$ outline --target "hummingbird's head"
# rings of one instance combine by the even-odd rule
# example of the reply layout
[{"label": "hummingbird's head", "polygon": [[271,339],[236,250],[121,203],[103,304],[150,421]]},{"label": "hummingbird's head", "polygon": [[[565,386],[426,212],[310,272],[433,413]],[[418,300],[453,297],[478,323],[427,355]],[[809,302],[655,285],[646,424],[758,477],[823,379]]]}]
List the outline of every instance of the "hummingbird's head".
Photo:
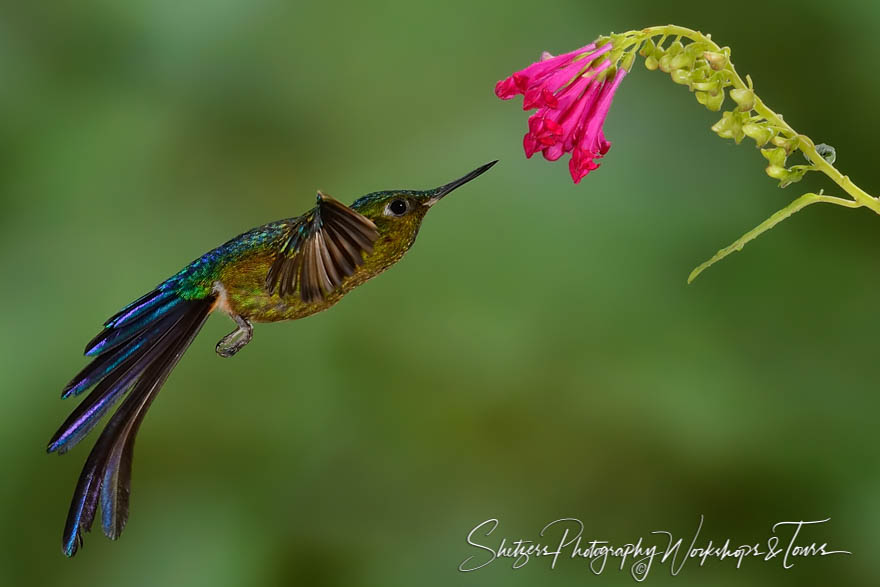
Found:
[{"label": "hummingbird's head", "polygon": [[356,200],[351,207],[374,223],[379,234],[379,238],[375,245],[376,252],[382,251],[391,256],[398,258],[411,246],[415,239],[423,219],[430,208],[452,191],[482,174],[495,164],[497,160],[482,166],[460,178],[439,187],[428,190],[392,190],[370,193]]}]

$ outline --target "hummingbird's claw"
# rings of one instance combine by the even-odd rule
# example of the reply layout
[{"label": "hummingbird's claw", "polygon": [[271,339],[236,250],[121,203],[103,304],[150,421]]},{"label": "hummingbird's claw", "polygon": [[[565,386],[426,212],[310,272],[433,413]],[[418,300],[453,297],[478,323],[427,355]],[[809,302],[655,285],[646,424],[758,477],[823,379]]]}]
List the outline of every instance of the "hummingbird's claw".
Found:
[{"label": "hummingbird's claw", "polygon": [[253,334],[253,328],[251,323],[246,319],[236,314],[233,318],[239,327],[219,341],[215,349],[218,355],[225,358],[228,358],[233,356],[252,340]]}]

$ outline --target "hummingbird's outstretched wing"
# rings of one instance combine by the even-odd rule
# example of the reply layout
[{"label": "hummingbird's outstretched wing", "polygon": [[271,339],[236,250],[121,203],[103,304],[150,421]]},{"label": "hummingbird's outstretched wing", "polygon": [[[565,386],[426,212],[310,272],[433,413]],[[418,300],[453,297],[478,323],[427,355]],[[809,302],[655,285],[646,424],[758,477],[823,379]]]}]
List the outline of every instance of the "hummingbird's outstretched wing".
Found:
[{"label": "hummingbird's outstretched wing", "polygon": [[372,252],[373,244],[379,236],[374,222],[322,192],[318,192],[317,206],[290,227],[269,271],[266,280],[266,289],[271,293],[277,288],[280,296],[293,294],[298,285],[301,299],[308,303],[318,301],[339,286],[345,278],[353,274],[357,266],[363,264],[363,254]]}]

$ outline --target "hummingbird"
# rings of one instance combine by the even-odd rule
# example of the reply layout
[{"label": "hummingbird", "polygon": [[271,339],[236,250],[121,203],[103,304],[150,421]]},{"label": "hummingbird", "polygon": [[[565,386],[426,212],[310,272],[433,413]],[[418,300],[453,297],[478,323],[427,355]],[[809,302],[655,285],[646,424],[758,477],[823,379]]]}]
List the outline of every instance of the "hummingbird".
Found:
[{"label": "hummingbird", "polygon": [[319,190],[315,207],[300,216],[275,221],[249,230],[208,252],[108,319],[101,332],[85,346],[85,355],[94,359],[63,388],[62,399],[93,389],[50,439],[46,452],[63,454],[84,438],[117,402],[121,401],[88,456],[74,492],[62,538],[63,553],[72,557],[83,543],[82,533],[90,531],[100,502],[103,534],[114,540],[120,536],[128,519],[133,451],[136,434],[152,401],[211,313],[218,310],[232,318],[237,328],[218,342],[215,351],[222,357],[232,357],[253,339],[253,323],[300,319],[330,308],[352,290],[397,263],[413,244],[427,211],[449,193],[490,169],[498,161],[492,161],[445,185],[430,190],[390,190],[368,193],[347,206]]}]

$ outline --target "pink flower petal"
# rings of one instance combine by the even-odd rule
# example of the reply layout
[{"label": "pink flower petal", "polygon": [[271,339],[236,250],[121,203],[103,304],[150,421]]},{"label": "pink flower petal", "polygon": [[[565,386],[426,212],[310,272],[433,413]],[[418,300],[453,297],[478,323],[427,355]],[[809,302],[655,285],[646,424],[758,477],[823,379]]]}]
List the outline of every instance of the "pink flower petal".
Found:
[{"label": "pink flower petal", "polygon": [[504,100],[512,99],[517,94],[521,93],[518,88],[512,75],[496,83],[495,91],[496,96]]},{"label": "pink flower petal", "polygon": [[533,135],[531,133],[527,133],[523,139],[523,147],[527,158],[530,158],[539,150],[537,142]]},{"label": "pink flower petal", "polygon": [[516,72],[507,78],[499,81],[496,85],[495,92],[498,97],[506,100],[525,92],[532,80],[542,77],[560,67],[566,65],[577,56],[595,49],[595,42],[580,49],[539,61],[522,70]]},{"label": "pink flower petal", "polygon": [[[598,152],[602,150],[602,146],[599,140],[599,134],[608,112],[615,92],[626,73],[627,70],[620,68],[611,83],[606,82],[603,86],[601,93],[590,112],[589,117],[585,126],[581,144],[594,152]],[[607,152],[607,147],[604,152]]]},{"label": "pink flower petal", "polygon": [[546,160],[550,161],[554,161],[559,159],[564,153],[563,147],[559,142],[553,145],[546,148],[542,151],[542,154]]},{"label": "pink flower petal", "polygon": [[579,155],[580,150],[576,150],[569,162],[569,168],[571,176],[575,184],[578,184],[582,178],[589,174],[589,172],[599,168],[599,164],[595,164],[589,156],[583,157]]},{"label": "pink flower petal", "polygon": [[595,43],[559,56],[543,55],[541,60],[498,82],[494,91],[499,98],[506,99],[522,93],[524,110],[538,109],[528,119],[528,131],[523,138],[523,146],[527,159],[540,151],[545,159],[555,161],[570,152],[569,170],[574,183],[579,183],[583,177],[600,166],[596,161],[609,151],[611,144],[606,138],[602,129],[616,91],[627,72],[623,69],[618,70],[613,79],[597,80],[601,73],[613,65],[607,58],[596,64],[598,58],[612,50],[612,44],[608,43],[597,49]]}]

